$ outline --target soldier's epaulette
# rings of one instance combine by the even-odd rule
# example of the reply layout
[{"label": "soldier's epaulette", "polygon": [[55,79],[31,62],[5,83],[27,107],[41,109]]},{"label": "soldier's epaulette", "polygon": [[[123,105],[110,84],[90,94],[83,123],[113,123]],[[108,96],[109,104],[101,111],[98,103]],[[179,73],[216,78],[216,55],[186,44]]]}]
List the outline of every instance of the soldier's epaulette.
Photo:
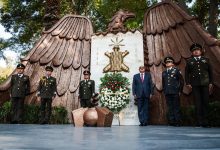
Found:
[{"label": "soldier's epaulette", "polygon": [[191,58],[188,58],[185,60],[189,61],[193,60],[193,57],[189,57]]},{"label": "soldier's epaulette", "polygon": [[39,79],[42,81],[43,81],[47,78],[44,76]]},{"label": "soldier's epaulette", "polygon": [[209,61],[209,58],[202,56],[201,55],[201,59],[205,59],[205,60]]}]

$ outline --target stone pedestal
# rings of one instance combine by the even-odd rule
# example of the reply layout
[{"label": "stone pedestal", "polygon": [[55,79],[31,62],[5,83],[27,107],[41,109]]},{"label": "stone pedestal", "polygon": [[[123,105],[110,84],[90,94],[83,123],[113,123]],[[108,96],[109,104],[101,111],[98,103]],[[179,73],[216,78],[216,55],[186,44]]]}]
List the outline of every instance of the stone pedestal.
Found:
[{"label": "stone pedestal", "polygon": [[97,124],[97,127],[111,127],[113,119],[113,113],[108,109],[104,107],[95,107],[91,108],[80,108],[73,111],[72,110],[73,123],[75,127],[83,127],[84,125],[84,123],[90,126],[96,126]]},{"label": "stone pedestal", "polygon": [[[122,33],[112,34],[110,33],[106,35],[96,35],[92,36],[91,47],[91,79],[95,80],[96,86],[96,92],[99,92],[100,78],[104,76],[103,69],[104,68],[109,64],[109,58],[103,53],[108,52],[112,52],[113,46],[112,47],[113,42],[111,41],[116,41],[116,37],[119,41],[123,40],[120,44],[124,45],[125,46],[120,46],[120,51],[123,52],[126,50],[130,53],[124,58],[124,64],[129,67],[129,72],[121,72],[124,76],[128,78],[131,84],[130,87],[131,88],[133,77],[133,75],[139,72],[139,66],[144,65],[144,57],[143,40],[143,36],[141,32],[137,31],[133,32]],[[137,112],[137,106],[134,105],[134,99],[131,92],[130,98],[131,98],[130,104],[127,107],[127,108],[121,111],[119,115],[121,125],[137,125],[139,124]],[[113,120],[113,125],[119,125],[118,120],[115,120],[115,116]]]},{"label": "stone pedestal", "polygon": [[83,115],[86,110],[88,110],[88,108],[81,108],[77,109],[73,111],[72,110],[73,123],[75,127],[83,127],[84,124]]},{"label": "stone pedestal", "polygon": [[98,116],[97,127],[111,127],[113,119],[113,115],[114,116],[112,112],[108,109],[104,107],[96,107],[96,112],[97,110]]},{"label": "stone pedestal", "polygon": [[98,114],[95,108],[87,108],[89,109],[85,111],[83,115],[84,124],[91,126],[96,126],[98,119]]}]

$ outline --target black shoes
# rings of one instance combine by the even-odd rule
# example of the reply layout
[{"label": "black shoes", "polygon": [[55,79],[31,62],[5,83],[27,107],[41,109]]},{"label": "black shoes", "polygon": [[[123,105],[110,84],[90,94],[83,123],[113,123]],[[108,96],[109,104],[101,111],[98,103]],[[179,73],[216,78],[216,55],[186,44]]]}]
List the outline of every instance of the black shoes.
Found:
[{"label": "black shoes", "polygon": [[196,127],[197,127],[210,128],[211,126],[207,124],[197,124]]},{"label": "black shoes", "polygon": [[12,121],[9,123],[14,124],[18,124],[18,121]]},{"label": "black shoes", "polygon": [[170,125],[168,126],[180,127],[181,126],[180,123],[176,122],[172,122],[168,124]]},{"label": "black shoes", "polygon": [[143,123],[140,123],[139,126],[143,126]]},{"label": "black shoes", "polygon": [[46,121],[42,121],[40,124],[42,125],[47,124],[49,123]]},{"label": "black shoes", "polygon": [[19,121],[13,120],[15,121],[11,121],[10,124],[23,124],[23,121]]},{"label": "black shoes", "polygon": [[139,127],[140,126],[147,126],[149,124],[145,123],[140,123]]}]

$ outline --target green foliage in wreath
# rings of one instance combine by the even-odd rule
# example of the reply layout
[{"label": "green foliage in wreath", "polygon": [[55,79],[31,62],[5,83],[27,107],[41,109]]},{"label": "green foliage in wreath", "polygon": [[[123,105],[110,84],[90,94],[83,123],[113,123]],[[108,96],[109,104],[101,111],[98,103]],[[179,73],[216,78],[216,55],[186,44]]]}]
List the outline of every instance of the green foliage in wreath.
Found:
[{"label": "green foliage in wreath", "polygon": [[126,88],[130,85],[129,80],[127,77],[123,77],[121,73],[108,73],[104,75],[105,76],[101,78],[100,91],[103,88],[107,88],[112,90],[114,92],[118,91],[120,87],[122,88]]},{"label": "green foliage in wreath", "polygon": [[99,80],[101,80],[100,89],[100,102],[102,107],[106,107],[112,111],[116,113],[120,112],[120,111],[126,107],[130,100],[130,89],[127,87],[130,85],[129,80],[127,77],[122,76],[122,74],[120,73],[107,73]]}]

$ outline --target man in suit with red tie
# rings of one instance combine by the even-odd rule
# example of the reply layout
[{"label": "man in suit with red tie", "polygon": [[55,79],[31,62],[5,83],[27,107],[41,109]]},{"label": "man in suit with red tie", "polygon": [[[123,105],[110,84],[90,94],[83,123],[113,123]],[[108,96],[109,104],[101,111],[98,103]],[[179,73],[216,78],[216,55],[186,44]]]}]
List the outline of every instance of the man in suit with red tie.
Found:
[{"label": "man in suit with red tie", "polygon": [[138,104],[138,114],[140,125],[138,126],[147,126],[149,117],[148,116],[148,110],[149,100],[151,97],[153,93],[153,85],[151,76],[149,72],[145,72],[145,67],[140,65],[139,70],[140,73],[134,75],[133,77],[132,90],[134,98],[137,99]]}]

